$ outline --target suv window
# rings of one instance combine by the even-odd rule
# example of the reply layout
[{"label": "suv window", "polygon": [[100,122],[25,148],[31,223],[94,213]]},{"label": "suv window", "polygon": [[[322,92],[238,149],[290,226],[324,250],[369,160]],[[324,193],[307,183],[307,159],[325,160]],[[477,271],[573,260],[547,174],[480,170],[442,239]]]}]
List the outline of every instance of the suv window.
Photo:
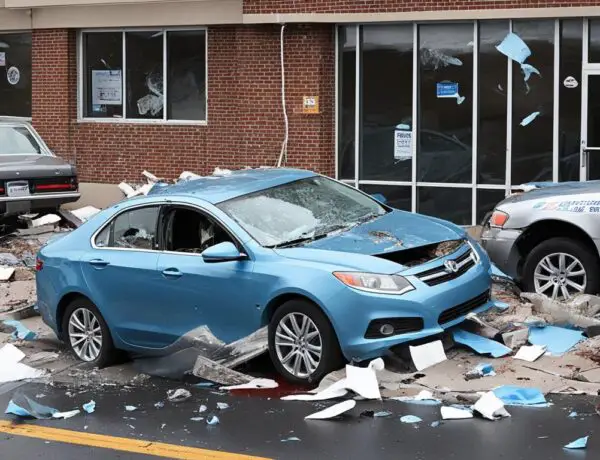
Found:
[{"label": "suv window", "polygon": [[198,254],[210,247],[223,242],[231,242],[237,244],[222,227],[212,219],[195,210],[187,208],[173,208],[167,216],[166,224],[166,250],[175,252],[196,253]]},{"label": "suv window", "polygon": [[137,249],[151,250],[155,248],[156,234],[156,229],[159,211],[159,206],[149,206],[151,207],[137,208],[120,214],[96,237],[95,244],[99,247],[107,247]]}]

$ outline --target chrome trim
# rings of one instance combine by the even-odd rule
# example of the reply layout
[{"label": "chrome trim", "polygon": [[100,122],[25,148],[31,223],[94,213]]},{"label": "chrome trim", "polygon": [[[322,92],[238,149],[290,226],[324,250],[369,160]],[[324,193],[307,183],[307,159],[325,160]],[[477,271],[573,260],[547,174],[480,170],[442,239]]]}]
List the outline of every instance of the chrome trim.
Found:
[{"label": "chrome trim", "polygon": [[38,195],[34,195],[14,197],[0,197],[0,202],[10,202],[23,201],[25,202],[30,201],[47,200],[69,198],[80,198],[80,193],[78,192],[76,193],[61,193]]},{"label": "chrome trim", "polygon": [[419,277],[419,275],[416,275],[420,280],[425,282],[444,276],[458,272],[460,269],[469,263],[473,263],[478,264],[474,259],[473,251],[471,252],[468,258],[456,264],[457,268],[456,272],[450,272],[446,270],[443,266],[437,267],[441,270],[436,273],[422,277]]}]

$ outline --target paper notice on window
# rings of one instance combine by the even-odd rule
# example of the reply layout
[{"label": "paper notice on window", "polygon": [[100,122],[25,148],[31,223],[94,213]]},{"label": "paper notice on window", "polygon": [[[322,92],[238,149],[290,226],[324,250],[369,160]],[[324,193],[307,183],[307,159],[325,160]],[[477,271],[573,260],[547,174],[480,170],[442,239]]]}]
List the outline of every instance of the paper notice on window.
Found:
[{"label": "paper notice on window", "polygon": [[0,67],[5,67],[6,65],[6,53],[4,52],[0,52]]},{"label": "paper notice on window", "polygon": [[396,129],[394,133],[394,159],[402,161],[404,160],[408,160],[412,158],[412,132],[410,131],[400,130]]},{"label": "paper notice on window", "polygon": [[121,70],[92,70],[92,105],[122,105],[122,74]]}]

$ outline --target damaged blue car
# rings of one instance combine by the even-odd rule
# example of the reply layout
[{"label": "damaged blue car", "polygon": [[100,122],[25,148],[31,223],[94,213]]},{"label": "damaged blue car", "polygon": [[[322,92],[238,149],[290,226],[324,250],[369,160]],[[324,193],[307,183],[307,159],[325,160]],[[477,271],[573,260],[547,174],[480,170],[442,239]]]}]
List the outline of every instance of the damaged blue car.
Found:
[{"label": "damaged blue car", "polygon": [[37,257],[38,306],[44,319],[80,359],[100,366],[111,362],[117,350],[156,355],[196,328],[202,327],[222,343],[232,343],[268,326],[268,349],[277,370],[291,382],[315,382],[347,360],[361,361],[382,355],[399,344],[435,335],[463,321],[467,314],[492,308],[490,265],[487,255],[460,227],[438,219],[396,210],[352,187],[306,170],[274,169],[241,170],[222,177],[203,177],[160,188],[155,194],[123,201],[97,214],[78,229],[45,245]]}]

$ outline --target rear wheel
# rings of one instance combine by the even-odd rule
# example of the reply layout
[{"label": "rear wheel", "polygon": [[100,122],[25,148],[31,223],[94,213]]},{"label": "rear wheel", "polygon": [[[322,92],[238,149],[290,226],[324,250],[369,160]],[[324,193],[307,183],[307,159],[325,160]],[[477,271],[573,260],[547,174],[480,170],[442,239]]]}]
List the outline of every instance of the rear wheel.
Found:
[{"label": "rear wheel", "polygon": [[84,298],[80,298],[72,301],[66,309],[63,319],[62,328],[64,340],[72,351],[80,360],[91,363],[99,367],[104,367],[112,363],[116,357],[116,351],[107,325],[97,308],[92,302]]},{"label": "rear wheel", "polygon": [[580,293],[597,294],[600,290],[600,268],[596,253],[580,242],[566,238],[552,238],[541,243],[532,250],[526,259],[523,272],[524,277],[523,284],[526,291],[538,293],[559,301],[568,300]]},{"label": "rear wheel", "polygon": [[328,373],[341,367],[344,361],[335,332],[328,319],[317,306],[307,301],[298,299],[289,301],[276,310],[269,327],[269,351],[273,362],[278,372],[290,382],[302,384],[316,383]]}]

